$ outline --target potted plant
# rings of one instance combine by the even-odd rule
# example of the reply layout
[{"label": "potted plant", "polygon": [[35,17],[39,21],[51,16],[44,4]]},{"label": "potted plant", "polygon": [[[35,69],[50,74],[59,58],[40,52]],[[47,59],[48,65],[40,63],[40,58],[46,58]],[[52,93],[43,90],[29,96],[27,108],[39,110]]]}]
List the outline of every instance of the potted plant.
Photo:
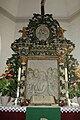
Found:
[{"label": "potted plant", "polygon": [[69,95],[71,99],[75,97],[80,97],[80,79],[75,80],[71,81],[68,91],[69,91]]},{"label": "potted plant", "polygon": [[[17,84],[16,86],[16,81],[13,79],[11,74],[8,74],[6,78],[6,76],[4,73],[1,77],[0,75],[0,91],[2,102],[4,102],[4,98],[6,103],[3,104],[7,104],[10,100],[11,97],[16,97],[16,90]],[[6,98],[5,99],[5,97],[6,97]]]},{"label": "potted plant", "polygon": [[80,105],[80,79],[76,79],[78,80],[75,80],[71,82],[68,90],[69,92],[69,98],[72,100],[76,100],[74,101],[75,103],[77,99],[78,104]]}]

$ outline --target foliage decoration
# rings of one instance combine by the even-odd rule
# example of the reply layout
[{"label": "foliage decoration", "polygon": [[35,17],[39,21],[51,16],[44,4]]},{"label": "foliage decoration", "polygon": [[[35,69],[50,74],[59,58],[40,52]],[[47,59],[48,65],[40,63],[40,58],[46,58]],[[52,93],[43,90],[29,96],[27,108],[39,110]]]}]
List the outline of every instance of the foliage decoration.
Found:
[{"label": "foliage decoration", "polygon": [[5,75],[7,74],[2,74],[2,76],[0,76],[0,92],[1,96],[7,96],[16,97],[16,93],[17,85],[16,80],[12,78],[13,76],[14,75],[10,74]]}]

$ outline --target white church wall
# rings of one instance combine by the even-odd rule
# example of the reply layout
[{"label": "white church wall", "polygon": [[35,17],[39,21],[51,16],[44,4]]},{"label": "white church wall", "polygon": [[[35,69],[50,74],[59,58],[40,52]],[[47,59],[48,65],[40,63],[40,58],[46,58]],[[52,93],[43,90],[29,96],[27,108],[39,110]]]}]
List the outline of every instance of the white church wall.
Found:
[{"label": "white church wall", "polygon": [[76,58],[77,59],[79,63],[79,68],[80,66],[80,16],[79,16],[73,20],[69,25],[70,36],[69,36],[72,41],[75,45],[75,48],[72,53],[75,59]]},{"label": "white church wall", "polygon": [[78,60],[79,66],[80,68],[80,16],[76,16],[78,17],[74,19],[70,22],[59,22],[61,27],[67,31],[64,33],[65,38],[69,39],[70,40],[75,44],[75,49],[70,53],[72,54],[74,58]]},{"label": "white church wall", "polygon": [[0,15],[0,29],[1,43],[1,47],[0,62],[0,75],[4,73],[5,72],[6,60],[11,57],[11,55],[13,52],[10,47],[11,43],[12,41],[13,43],[14,37],[15,27],[15,23],[13,22],[12,21],[1,14]]}]

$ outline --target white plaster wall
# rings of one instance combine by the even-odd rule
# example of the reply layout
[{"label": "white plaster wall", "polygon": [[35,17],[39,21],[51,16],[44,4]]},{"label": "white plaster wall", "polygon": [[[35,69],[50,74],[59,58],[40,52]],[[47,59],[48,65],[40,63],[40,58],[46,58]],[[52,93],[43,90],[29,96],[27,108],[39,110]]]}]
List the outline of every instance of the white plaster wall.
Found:
[{"label": "white plaster wall", "polygon": [[70,36],[69,36],[71,40],[72,40],[75,45],[75,48],[72,53],[74,55],[74,59],[75,57],[77,59],[79,63],[79,68],[80,66],[80,16],[77,17],[77,18],[72,21],[69,25]]},{"label": "white plaster wall", "polygon": [[10,46],[14,39],[15,25],[15,23],[10,20],[2,15],[1,13],[0,16],[0,29],[1,43],[1,47],[0,62],[0,76],[3,72],[4,74],[6,64],[6,60],[11,57],[12,52],[13,53],[10,47]]}]

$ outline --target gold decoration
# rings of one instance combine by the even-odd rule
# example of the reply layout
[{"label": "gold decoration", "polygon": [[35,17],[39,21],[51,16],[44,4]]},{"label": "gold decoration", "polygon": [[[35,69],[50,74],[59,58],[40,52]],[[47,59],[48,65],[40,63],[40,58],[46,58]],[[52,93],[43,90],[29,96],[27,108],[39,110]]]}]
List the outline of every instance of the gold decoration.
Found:
[{"label": "gold decoration", "polygon": [[74,67],[73,71],[78,78],[80,78],[80,68],[76,67]]},{"label": "gold decoration", "polygon": [[56,48],[56,52],[59,58],[59,62],[62,63],[64,63],[66,59],[67,50],[66,46],[60,46]]},{"label": "gold decoration", "polygon": [[57,35],[58,39],[64,39],[64,34],[63,33],[67,30],[62,29],[64,28],[59,27],[57,30]]},{"label": "gold decoration", "polygon": [[26,37],[28,32],[28,31],[25,26],[24,28],[23,26],[23,29],[18,31],[21,33],[22,33],[22,37]]},{"label": "gold decoration", "polygon": [[21,56],[20,59],[21,57],[22,64],[26,64],[27,58],[26,56]]}]

